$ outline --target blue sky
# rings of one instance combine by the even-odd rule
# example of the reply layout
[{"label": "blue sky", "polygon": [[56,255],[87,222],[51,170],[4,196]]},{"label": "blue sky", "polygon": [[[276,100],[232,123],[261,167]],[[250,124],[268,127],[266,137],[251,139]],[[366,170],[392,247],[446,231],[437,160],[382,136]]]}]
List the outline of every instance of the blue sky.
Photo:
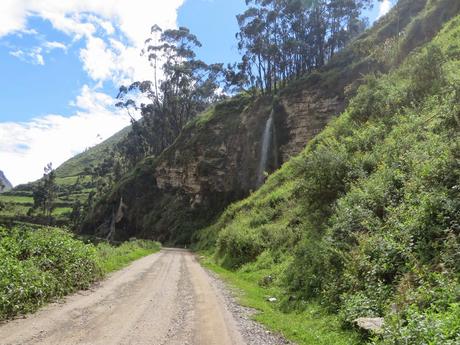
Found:
[{"label": "blue sky", "polygon": [[[129,120],[126,115],[113,108],[113,98],[119,85],[142,79],[150,79],[152,72],[147,62],[139,53],[148,34],[150,26],[157,23],[164,27],[187,26],[203,42],[203,48],[198,51],[198,57],[208,62],[233,62],[239,59],[234,36],[238,29],[235,16],[245,9],[245,0],[132,0],[128,1],[106,0],[49,0],[42,3],[24,0],[1,0],[0,5],[0,74],[3,80],[0,96],[0,168],[14,184],[24,183],[40,177],[44,165],[50,161],[57,166],[72,156],[97,143],[129,124]],[[383,7],[376,6],[370,15],[373,19]]]},{"label": "blue sky", "polygon": [[43,66],[36,56],[14,56],[15,52],[23,51],[39,46],[44,42],[56,42],[69,44],[69,37],[52,28],[50,23],[39,18],[32,18],[29,25],[42,34],[38,35],[25,34],[8,36],[0,40],[0,74],[8,84],[3,86],[0,95],[0,100],[2,107],[0,114],[1,121],[24,121],[34,117],[51,113],[64,114],[70,114],[73,110],[69,100],[74,100],[83,85],[92,82],[87,74],[82,73],[81,64],[78,53],[82,46],[82,42],[77,42],[64,49],[56,48],[44,55]]},{"label": "blue sky", "polygon": [[202,48],[198,50],[198,56],[208,63],[220,62],[229,63],[239,60],[240,56],[237,49],[237,43],[235,38],[235,34],[238,30],[236,15],[243,12],[246,7],[244,0],[187,0],[178,12],[178,24],[189,27],[192,32],[198,37],[203,44]]},{"label": "blue sky", "polygon": [[[80,52],[86,43],[82,40],[72,43],[72,37],[54,28],[50,22],[39,17],[31,17],[28,22],[29,27],[41,34],[27,34],[11,35],[0,39],[0,73],[8,84],[3,86],[0,95],[0,102],[2,106],[0,113],[0,121],[26,121],[32,118],[50,113],[65,115],[72,115],[75,108],[71,103],[78,95],[82,87],[93,83],[92,78],[82,70]],[[204,43],[202,48],[198,50],[199,57],[207,62],[232,62],[239,59],[234,34],[238,29],[235,16],[246,8],[244,0],[187,0],[178,10],[177,24],[190,28],[200,39]],[[65,49],[55,48],[47,52],[42,48],[43,64],[37,60],[37,54],[30,51],[34,47],[42,46],[46,42],[57,42],[66,45]],[[112,81],[108,79],[99,90],[112,95],[116,94],[117,86]],[[24,56],[17,56],[11,55],[18,51],[22,51]],[[148,30],[143,37],[147,38]]]}]

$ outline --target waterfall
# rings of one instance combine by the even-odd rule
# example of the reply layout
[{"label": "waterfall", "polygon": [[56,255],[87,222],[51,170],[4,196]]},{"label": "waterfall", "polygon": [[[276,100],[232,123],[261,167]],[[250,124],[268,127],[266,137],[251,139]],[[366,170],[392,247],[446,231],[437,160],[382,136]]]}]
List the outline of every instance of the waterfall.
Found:
[{"label": "waterfall", "polygon": [[269,152],[271,145],[273,133],[273,125],[274,111],[272,110],[268,119],[266,123],[264,131],[262,140],[261,153],[259,164],[257,179],[257,187],[261,186],[264,182],[265,178],[265,172],[267,168],[268,158]]}]

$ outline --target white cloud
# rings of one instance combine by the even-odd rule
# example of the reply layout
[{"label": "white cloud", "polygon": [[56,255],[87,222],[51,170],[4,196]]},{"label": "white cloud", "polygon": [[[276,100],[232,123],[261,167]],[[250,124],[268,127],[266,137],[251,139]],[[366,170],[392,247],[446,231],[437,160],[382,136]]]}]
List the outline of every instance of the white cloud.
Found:
[{"label": "white cloud", "polygon": [[107,35],[111,35],[115,33],[115,29],[111,22],[107,20],[104,20],[99,17],[89,14],[91,15],[86,15],[86,19],[90,22],[95,23],[101,27],[106,33]]},{"label": "white cloud", "polygon": [[392,4],[390,0],[383,0],[379,5],[379,11],[377,19],[387,14],[390,10],[392,6]]},{"label": "white cloud", "polygon": [[101,38],[95,37],[90,37],[87,42],[86,48],[82,49],[80,53],[80,57],[83,62],[84,68],[88,74],[92,79],[97,81],[110,79],[112,75],[113,71],[115,67],[115,59],[114,55],[111,50],[107,47],[106,43]]},{"label": "white cloud", "polygon": [[38,35],[38,32],[34,29],[24,29],[19,32],[16,34],[20,37],[24,37],[26,35]]},{"label": "white cloud", "polygon": [[45,65],[44,53],[49,53],[56,49],[60,49],[67,52],[67,46],[62,43],[53,41],[49,42],[45,41],[41,46],[34,47],[29,49],[21,50],[23,49],[16,49],[9,52],[9,54],[27,63],[38,65]]},{"label": "white cloud", "polygon": [[18,58],[23,58],[25,54],[22,50],[18,50],[14,51],[11,51],[10,54],[11,55]]},{"label": "white cloud", "polygon": [[45,48],[49,51],[56,49],[60,49],[64,51],[67,51],[67,47],[64,43],[53,41],[48,41],[44,43],[43,46]]},{"label": "white cloud", "polygon": [[0,38],[12,34],[21,35],[26,34],[43,35],[33,27],[28,27],[28,18],[34,16],[50,22],[53,28],[69,36],[69,42],[58,42],[42,40],[38,47],[13,47],[10,54],[30,63],[41,65],[45,63],[44,55],[55,49],[66,51],[72,43],[83,39],[84,46],[79,53],[83,69],[94,81],[94,87],[86,86],[82,88],[81,93],[71,104],[77,108],[73,116],[50,115],[39,117],[23,123],[14,122],[0,123],[0,167],[14,184],[24,183],[39,178],[42,174],[44,165],[51,161],[56,167],[74,155],[110,136],[130,123],[128,116],[112,107],[114,100],[110,96],[100,92],[98,88],[105,81],[111,80],[116,84],[126,84],[136,80],[147,80],[153,77],[151,67],[145,57],[140,56],[140,52],[153,24],[157,24],[164,28],[176,27],[177,10],[185,0],[39,0],[0,0]]},{"label": "white cloud", "polygon": [[30,54],[31,57],[36,64],[40,65],[44,65],[44,59],[42,55],[41,54],[41,48],[37,48],[33,50],[32,51]]},{"label": "white cloud", "polygon": [[10,54],[11,55],[25,62],[38,65],[43,65],[45,64],[44,59],[42,53],[42,48],[40,47],[36,47],[29,50],[25,51],[19,49],[17,50],[11,51]]},{"label": "white cloud", "polygon": [[129,82],[139,79],[148,79],[152,77],[152,72],[149,64],[144,57],[138,56],[153,24],[157,24],[164,28],[176,27],[177,10],[185,0],[107,0],[103,1],[85,0],[43,0],[39,1],[29,0],[1,0],[0,5],[0,37],[14,33],[26,32],[32,30],[27,27],[27,17],[32,16],[37,16],[50,22],[55,29],[64,32],[74,40],[86,39],[86,46],[80,53],[81,60],[90,77],[97,81],[111,80],[115,82]]},{"label": "white cloud", "polygon": [[35,180],[41,177],[44,166],[51,161],[55,168],[68,159],[77,154],[109,137],[129,124],[129,117],[125,112],[112,110],[113,99],[104,93],[96,92],[88,86],[84,86],[80,94],[77,98],[75,104],[79,109],[73,116],[65,117],[58,115],[49,115],[33,119],[29,122],[19,123],[9,122],[0,124],[0,156],[1,168],[11,181],[15,185]]},{"label": "white cloud", "polygon": [[0,37],[8,34],[12,32],[19,32],[27,29],[26,26],[26,17],[27,13],[25,1],[7,0],[2,0],[0,3]]}]

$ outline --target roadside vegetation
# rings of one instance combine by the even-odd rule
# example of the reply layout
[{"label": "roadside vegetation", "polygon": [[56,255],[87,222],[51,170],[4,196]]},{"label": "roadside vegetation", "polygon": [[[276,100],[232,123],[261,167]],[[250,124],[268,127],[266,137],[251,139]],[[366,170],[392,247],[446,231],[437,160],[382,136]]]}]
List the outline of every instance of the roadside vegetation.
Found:
[{"label": "roadside vegetation", "polygon": [[300,156],[292,160],[270,178],[262,188],[247,199],[230,206],[216,224],[202,231],[199,237],[201,248],[216,246],[215,261],[233,271],[236,277],[262,272],[271,277],[269,285],[280,290],[280,310],[291,311],[295,314],[321,302],[323,309],[338,315],[344,327],[355,328],[354,320],[360,317],[384,317],[385,325],[382,335],[367,334],[367,342],[378,344],[458,344],[460,340],[460,129],[459,110],[460,99],[459,60],[460,16],[449,22],[433,41],[409,56],[403,63],[386,75],[368,75],[346,111],[311,142]]},{"label": "roadside vegetation", "polygon": [[[255,320],[263,324],[271,330],[278,333],[300,345],[352,345],[359,344],[359,336],[351,331],[340,329],[340,319],[336,316],[326,313],[319,303],[310,303],[302,310],[286,314],[280,307],[280,298],[284,293],[283,289],[269,282],[268,274],[273,272],[269,269],[261,269],[255,270],[245,269],[237,271],[228,270],[217,264],[208,256],[203,256],[201,262],[204,266],[213,271],[231,287],[237,294],[238,302],[245,306],[256,309],[258,313],[254,316]],[[276,301],[270,302],[268,298],[276,298]]]},{"label": "roadside vegetation", "polygon": [[145,241],[134,241],[125,243],[117,247],[104,243],[96,245],[83,243],[67,231],[55,228],[17,226],[12,228],[0,227],[0,320],[35,311],[40,307],[49,302],[81,289],[87,289],[95,282],[103,278],[105,274],[124,267],[130,262],[159,250],[160,246],[157,242]]},{"label": "roadside vegetation", "polygon": [[[142,121],[133,121],[131,129],[105,154],[90,155],[97,164],[78,169],[85,155],[71,161],[64,170],[74,171],[72,176],[55,174],[57,188],[51,195],[53,202],[37,203],[37,194],[50,177],[46,172],[43,180],[0,196],[0,216],[10,220],[67,222],[75,229],[89,228],[88,233],[113,234],[107,224],[115,224],[117,208],[126,214],[118,230],[119,239],[137,235],[188,242],[191,235],[197,248],[213,257],[203,262],[242,292],[242,303],[260,310],[254,318],[300,344],[457,345],[460,339],[460,16],[447,21],[460,11],[459,0],[400,0],[395,8],[370,31],[357,37],[365,27],[360,14],[370,1],[319,1],[306,8],[304,1],[247,0],[248,10],[239,16],[238,46],[244,56],[240,63],[228,66],[207,65],[196,59],[193,49],[201,44],[187,28],[163,31],[154,25],[152,34],[164,44],[156,46],[153,39],[147,41],[148,58],[157,69],[177,78],[136,83],[120,89],[118,106],[130,111],[137,107],[131,96],[145,93],[151,102],[141,106]],[[180,147],[209,134],[204,129],[209,122],[217,121],[233,135],[240,124],[230,117],[241,107],[248,108],[262,96],[275,99],[302,91],[319,92],[346,100],[347,108],[310,142],[304,150],[267,179],[264,185],[245,199],[230,205],[215,223],[195,233],[198,227],[209,225],[209,217],[224,204],[209,182],[211,201],[205,209],[191,211],[194,197],[172,187],[162,196],[153,175],[161,157],[176,161],[197,160],[196,152],[185,157]],[[76,290],[87,288],[104,275],[160,248],[157,243],[132,241],[119,246],[84,244],[65,231],[51,228],[16,228],[0,228],[0,319],[35,310],[45,303]],[[385,319],[384,327],[376,333],[358,330],[356,318]],[[241,96],[218,104],[220,82]],[[161,56],[169,57],[163,66],[156,66]],[[206,165],[197,173],[206,175]],[[128,210],[122,207],[130,197]],[[182,113],[174,110],[184,104]]]},{"label": "roadside vegetation", "polygon": [[161,246],[160,243],[146,240],[133,240],[135,241],[124,242],[117,246],[106,243],[99,243],[96,247],[98,262],[104,274],[106,274],[120,269],[126,266],[130,263],[145,256],[149,255],[160,250]]}]

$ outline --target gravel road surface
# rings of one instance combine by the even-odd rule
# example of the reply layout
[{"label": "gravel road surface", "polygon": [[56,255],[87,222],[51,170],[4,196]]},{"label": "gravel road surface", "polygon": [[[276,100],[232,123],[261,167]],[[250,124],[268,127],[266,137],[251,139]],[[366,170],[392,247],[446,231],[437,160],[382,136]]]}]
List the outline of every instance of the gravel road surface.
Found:
[{"label": "gravel road surface", "polygon": [[165,249],[160,252],[139,260],[112,275],[106,280],[89,290],[67,297],[62,303],[54,303],[23,319],[14,320],[0,325],[0,345],[199,345],[279,345],[288,343],[280,337],[269,332],[250,319],[251,310],[238,306],[224,284],[202,268],[190,252],[176,249]]}]

